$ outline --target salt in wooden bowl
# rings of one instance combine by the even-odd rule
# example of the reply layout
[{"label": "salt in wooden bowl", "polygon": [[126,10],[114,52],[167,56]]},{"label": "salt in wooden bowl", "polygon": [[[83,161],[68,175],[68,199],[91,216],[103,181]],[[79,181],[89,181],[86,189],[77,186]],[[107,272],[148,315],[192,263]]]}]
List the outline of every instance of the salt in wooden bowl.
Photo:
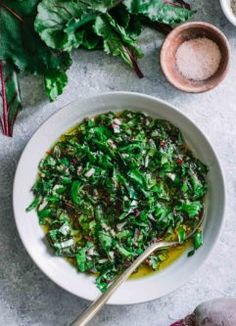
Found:
[{"label": "salt in wooden bowl", "polygon": [[[176,27],[167,37],[162,46],[160,57],[160,62],[162,70],[167,80],[174,86],[182,91],[195,93],[206,92],[216,87],[225,77],[228,71],[230,54],[230,50],[229,43],[226,37],[219,29],[212,25],[204,22],[189,22]],[[218,68],[214,74],[205,80],[195,80],[186,78],[179,70],[176,63],[176,54],[178,49],[184,42],[199,38],[206,38],[211,40],[217,44],[221,53],[221,59]],[[191,62],[191,58],[189,58],[190,64]]]}]

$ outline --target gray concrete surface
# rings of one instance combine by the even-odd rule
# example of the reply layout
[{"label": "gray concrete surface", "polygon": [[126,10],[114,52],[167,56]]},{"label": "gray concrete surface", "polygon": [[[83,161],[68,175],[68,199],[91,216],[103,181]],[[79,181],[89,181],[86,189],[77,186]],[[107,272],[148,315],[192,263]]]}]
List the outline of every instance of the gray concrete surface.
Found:
[{"label": "gray concrete surface", "polygon": [[117,326],[131,325],[136,326],[146,325],[153,326],[167,326],[177,318],[181,317],[190,312],[199,303],[204,300],[222,296],[236,296],[236,243],[235,239],[236,225],[236,163],[236,29],[224,18],[217,0],[195,0],[195,5],[198,9],[198,13],[195,18],[213,23],[222,29],[230,40],[232,51],[231,69],[225,81],[216,89],[205,94],[195,95],[182,93],[174,89],[166,82],[161,73],[158,61],[160,46],[163,38],[158,34],[148,31],[144,32],[141,38],[141,43],[146,55],[139,63],[146,77],[140,81],[124,64],[118,60],[107,56],[101,52],[88,53],[80,50],[74,54],[74,63],[69,73],[69,86],[57,102],[49,104],[43,92],[42,81],[34,77],[24,77],[21,84],[25,109],[19,116],[16,125],[14,138],[10,139],[0,136],[0,326],[22,325],[64,325],[85,308],[87,302],[67,293],[52,282],[35,266],[25,251],[17,233],[14,221],[11,202],[13,177],[18,159],[25,145],[39,125],[60,108],[78,97],[96,94],[104,91],[119,90],[136,91],[157,96],[175,105],[183,112],[197,123],[210,139],[219,156],[225,172],[228,196],[225,227],[218,243],[205,265],[181,288],[163,298],[149,303],[131,306],[107,306],[94,320],[90,325]]}]

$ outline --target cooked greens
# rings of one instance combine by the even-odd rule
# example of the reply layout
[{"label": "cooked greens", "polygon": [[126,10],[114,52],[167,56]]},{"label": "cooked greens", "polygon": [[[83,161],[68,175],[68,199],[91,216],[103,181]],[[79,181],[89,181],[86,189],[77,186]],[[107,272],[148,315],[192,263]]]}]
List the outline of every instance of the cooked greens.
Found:
[{"label": "cooked greens", "polygon": [[[104,291],[117,274],[124,270],[152,242],[162,238],[178,238],[180,243],[184,242],[188,232],[196,226],[204,211],[204,197],[207,191],[207,167],[192,155],[185,143],[180,130],[167,121],[154,119],[139,112],[124,111],[117,114],[110,112],[92,118],[86,119],[70,132],[60,138],[39,164],[39,171],[37,180],[33,187],[34,200],[27,210],[36,209],[40,224],[47,226],[47,238],[56,255],[72,258],[79,271],[95,273],[97,286]],[[168,251],[164,250],[150,256],[146,263],[154,270],[158,269],[160,262],[167,258]],[[202,244],[202,234],[199,230],[193,238],[194,250]]]}]

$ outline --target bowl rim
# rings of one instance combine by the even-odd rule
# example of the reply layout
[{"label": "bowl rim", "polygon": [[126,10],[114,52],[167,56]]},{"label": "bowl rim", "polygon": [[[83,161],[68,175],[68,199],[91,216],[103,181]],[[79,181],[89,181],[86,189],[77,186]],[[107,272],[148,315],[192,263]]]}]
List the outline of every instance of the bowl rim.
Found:
[{"label": "bowl rim", "polygon": [[229,4],[227,4],[227,0],[219,0],[220,2],[221,7],[223,12],[225,16],[231,24],[235,26],[236,28],[236,17],[233,13],[230,7],[230,0],[229,1],[228,0]]},{"label": "bowl rim", "polygon": [[[210,247],[201,260],[200,264],[196,267],[194,271],[185,278],[185,280],[179,281],[177,285],[173,286],[171,290],[167,291],[164,295],[167,295],[183,285],[184,283],[188,281],[191,276],[205,263],[210,254],[213,250],[222,232],[225,221],[225,206],[226,201],[225,180],[223,170],[221,166],[220,161],[209,139],[193,121],[174,106],[165,101],[153,96],[135,92],[121,91],[114,91],[112,92],[106,92],[91,96],[79,98],[62,107],[62,108],[54,113],[40,125],[27,142],[20,156],[15,173],[13,185],[13,194],[12,198],[14,218],[19,236],[28,254],[39,269],[53,282],[68,292],[76,296],[90,301],[92,300],[89,294],[86,296],[82,296],[72,290],[67,288],[63,283],[56,280],[41,266],[40,262],[34,254],[25,238],[21,232],[20,225],[20,221],[17,217],[17,205],[16,190],[19,173],[19,168],[23,161],[27,148],[32,141],[38,137],[38,134],[43,126],[53,117],[54,117],[61,112],[66,110],[74,104],[78,106],[89,100],[93,99],[94,100],[109,96],[117,95],[122,97],[124,96],[140,98],[153,101],[159,104],[169,107],[169,109],[175,111],[178,115],[186,120],[191,124],[192,124],[197,131],[204,139],[207,144],[211,149],[219,172],[219,178],[221,179],[222,189],[222,202],[220,218],[218,229],[216,230],[214,239],[212,242]],[[127,303],[122,300],[117,300],[114,302],[108,302],[109,305],[126,305],[137,304],[152,301],[162,296],[157,296],[146,299],[138,299]]]},{"label": "bowl rim", "polygon": [[[185,92],[192,93],[203,93],[211,90],[217,87],[225,78],[229,70],[230,55],[231,53],[229,42],[227,38],[223,32],[218,28],[212,24],[207,22],[201,21],[194,21],[192,22],[187,22],[180,25],[174,28],[167,36],[162,45],[160,52],[160,63],[161,69],[168,82],[177,89]],[[167,44],[170,38],[177,34],[189,29],[190,28],[198,28],[205,29],[205,27],[212,30],[215,34],[219,35],[225,48],[227,52],[225,68],[221,74],[216,82],[210,88],[206,88],[202,86],[191,87],[183,85],[180,83],[176,83],[175,78],[172,77],[167,68],[165,61],[165,55],[167,48]]]}]

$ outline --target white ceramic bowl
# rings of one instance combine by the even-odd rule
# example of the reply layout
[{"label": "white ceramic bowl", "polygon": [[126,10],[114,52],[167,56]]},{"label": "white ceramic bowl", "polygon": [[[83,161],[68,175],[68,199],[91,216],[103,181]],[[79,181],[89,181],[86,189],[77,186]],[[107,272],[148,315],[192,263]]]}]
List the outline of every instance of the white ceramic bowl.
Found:
[{"label": "white ceramic bowl", "polygon": [[212,249],[218,237],[223,221],[225,195],[223,178],[221,169],[215,153],[205,136],[192,122],[176,109],[168,104],[156,98],[136,93],[120,92],[114,92],[76,101],[59,111],[47,120],[35,133],[25,148],[21,157],[16,171],[13,194],[13,201],[16,224],[19,234],[26,249],[34,261],[49,278],[66,290],[85,299],[93,300],[100,294],[94,283],[94,277],[79,273],[65,259],[50,255],[44,241],[44,232],[40,226],[35,212],[26,213],[25,209],[32,200],[33,196],[30,190],[36,178],[39,161],[59,136],[87,116],[96,115],[105,111],[120,111],[124,109],[130,109],[144,112],[154,117],[168,120],[181,129],[188,144],[196,156],[209,166],[210,170],[208,177],[209,189],[207,197],[206,220],[204,227],[204,244],[193,257],[189,258],[184,255],[166,269],[159,272],[143,278],[130,280],[122,285],[109,301],[110,304],[130,304],[148,301],[162,296],[172,291],[184,283],[202,264]]},{"label": "white ceramic bowl", "polygon": [[221,7],[227,19],[235,26],[236,26],[236,17],[233,13],[231,7],[231,0],[220,0]]}]

